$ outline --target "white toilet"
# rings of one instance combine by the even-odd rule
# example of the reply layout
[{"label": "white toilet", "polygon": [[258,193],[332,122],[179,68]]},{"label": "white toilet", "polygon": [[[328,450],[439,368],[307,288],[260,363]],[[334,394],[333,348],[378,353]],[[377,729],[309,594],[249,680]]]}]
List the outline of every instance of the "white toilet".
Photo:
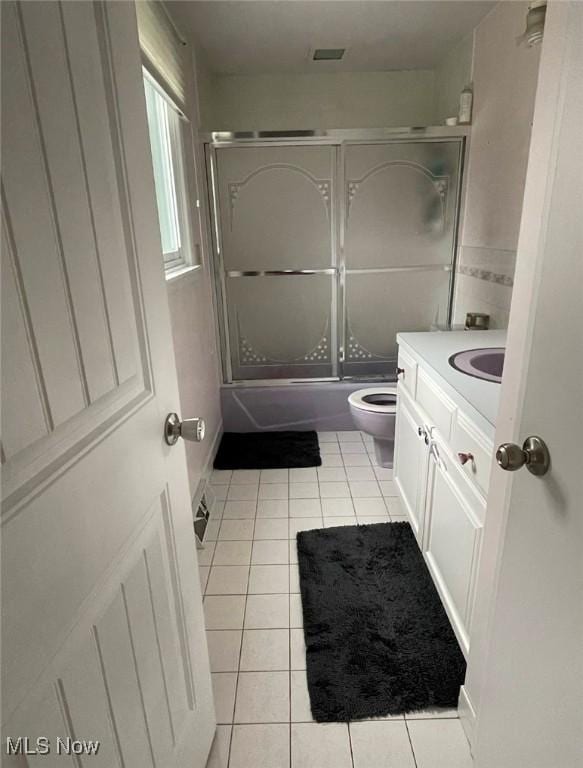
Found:
[{"label": "white toilet", "polygon": [[357,428],[373,437],[377,462],[380,466],[391,468],[393,464],[393,459],[397,402],[397,386],[386,385],[382,387],[372,387],[355,391],[347,398],[354,423]]}]

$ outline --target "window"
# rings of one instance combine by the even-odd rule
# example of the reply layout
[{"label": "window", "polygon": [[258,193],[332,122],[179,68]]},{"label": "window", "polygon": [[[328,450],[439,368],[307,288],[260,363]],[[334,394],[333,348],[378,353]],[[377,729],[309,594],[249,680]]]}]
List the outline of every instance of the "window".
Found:
[{"label": "window", "polygon": [[144,70],[144,82],[158,214],[165,271],[168,273],[192,264],[191,243],[187,201],[188,197],[185,173],[184,148],[182,137],[184,119],[150,76]]}]

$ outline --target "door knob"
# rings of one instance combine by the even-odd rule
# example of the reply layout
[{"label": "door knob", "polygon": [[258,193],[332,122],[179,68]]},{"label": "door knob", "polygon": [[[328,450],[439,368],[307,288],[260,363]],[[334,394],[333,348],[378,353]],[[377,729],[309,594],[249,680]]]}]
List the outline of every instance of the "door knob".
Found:
[{"label": "door knob", "polygon": [[199,442],[203,440],[205,435],[205,421],[201,418],[194,418],[182,420],[176,413],[171,413],[166,416],[164,427],[164,438],[166,443],[171,446],[177,442],[179,437],[190,441]]},{"label": "door knob", "polygon": [[526,468],[533,474],[539,476],[545,475],[550,466],[550,455],[547,447],[543,440],[536,436],[530,436],[524,442],[522,448],[516,444],[512,443],[504,443],[500,445],[496,452],[496,459],[499,466],[506,471],[515,471],[526,465]]},{"label": "door knob", "polygon": [[402,367],[397,367],[395,370],[396,376],[398,377],[404,374],[405,374],[405,369],[401,368]]}]

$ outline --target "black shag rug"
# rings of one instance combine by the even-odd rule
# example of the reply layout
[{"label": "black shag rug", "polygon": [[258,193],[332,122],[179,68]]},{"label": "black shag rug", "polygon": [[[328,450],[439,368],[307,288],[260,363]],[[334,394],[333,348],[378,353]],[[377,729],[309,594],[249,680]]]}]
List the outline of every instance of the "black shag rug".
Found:
[{"label": "black shag rug", "polygon": [[214,463],[214,468],[222,470],[237,469],[268,469],[313,467],[321,465],[321,461],[318,438],[316,431],[271,431],[267,432],[236,433],[232,432],[224,432]]},{"label": "black shag rug", "polygon": [[317,722],[337,722],[384,716],[440,707],[457,707],[459,689],[464,680],[465,661],[408,522],[327,528],[297,533],[297,541],[307,663],[307,677],[313,717]]}]

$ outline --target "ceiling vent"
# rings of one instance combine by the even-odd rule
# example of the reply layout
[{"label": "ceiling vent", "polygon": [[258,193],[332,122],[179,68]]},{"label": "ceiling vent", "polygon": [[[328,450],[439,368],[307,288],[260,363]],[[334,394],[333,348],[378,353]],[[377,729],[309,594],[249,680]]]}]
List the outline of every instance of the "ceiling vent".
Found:
[{"label": "ceiling vent", "polygon": [[346,49],[344,48],[323,48],[319,49],[315,49],[313,53],[313,61],[337,61],[342,59],[345,53]]}]

